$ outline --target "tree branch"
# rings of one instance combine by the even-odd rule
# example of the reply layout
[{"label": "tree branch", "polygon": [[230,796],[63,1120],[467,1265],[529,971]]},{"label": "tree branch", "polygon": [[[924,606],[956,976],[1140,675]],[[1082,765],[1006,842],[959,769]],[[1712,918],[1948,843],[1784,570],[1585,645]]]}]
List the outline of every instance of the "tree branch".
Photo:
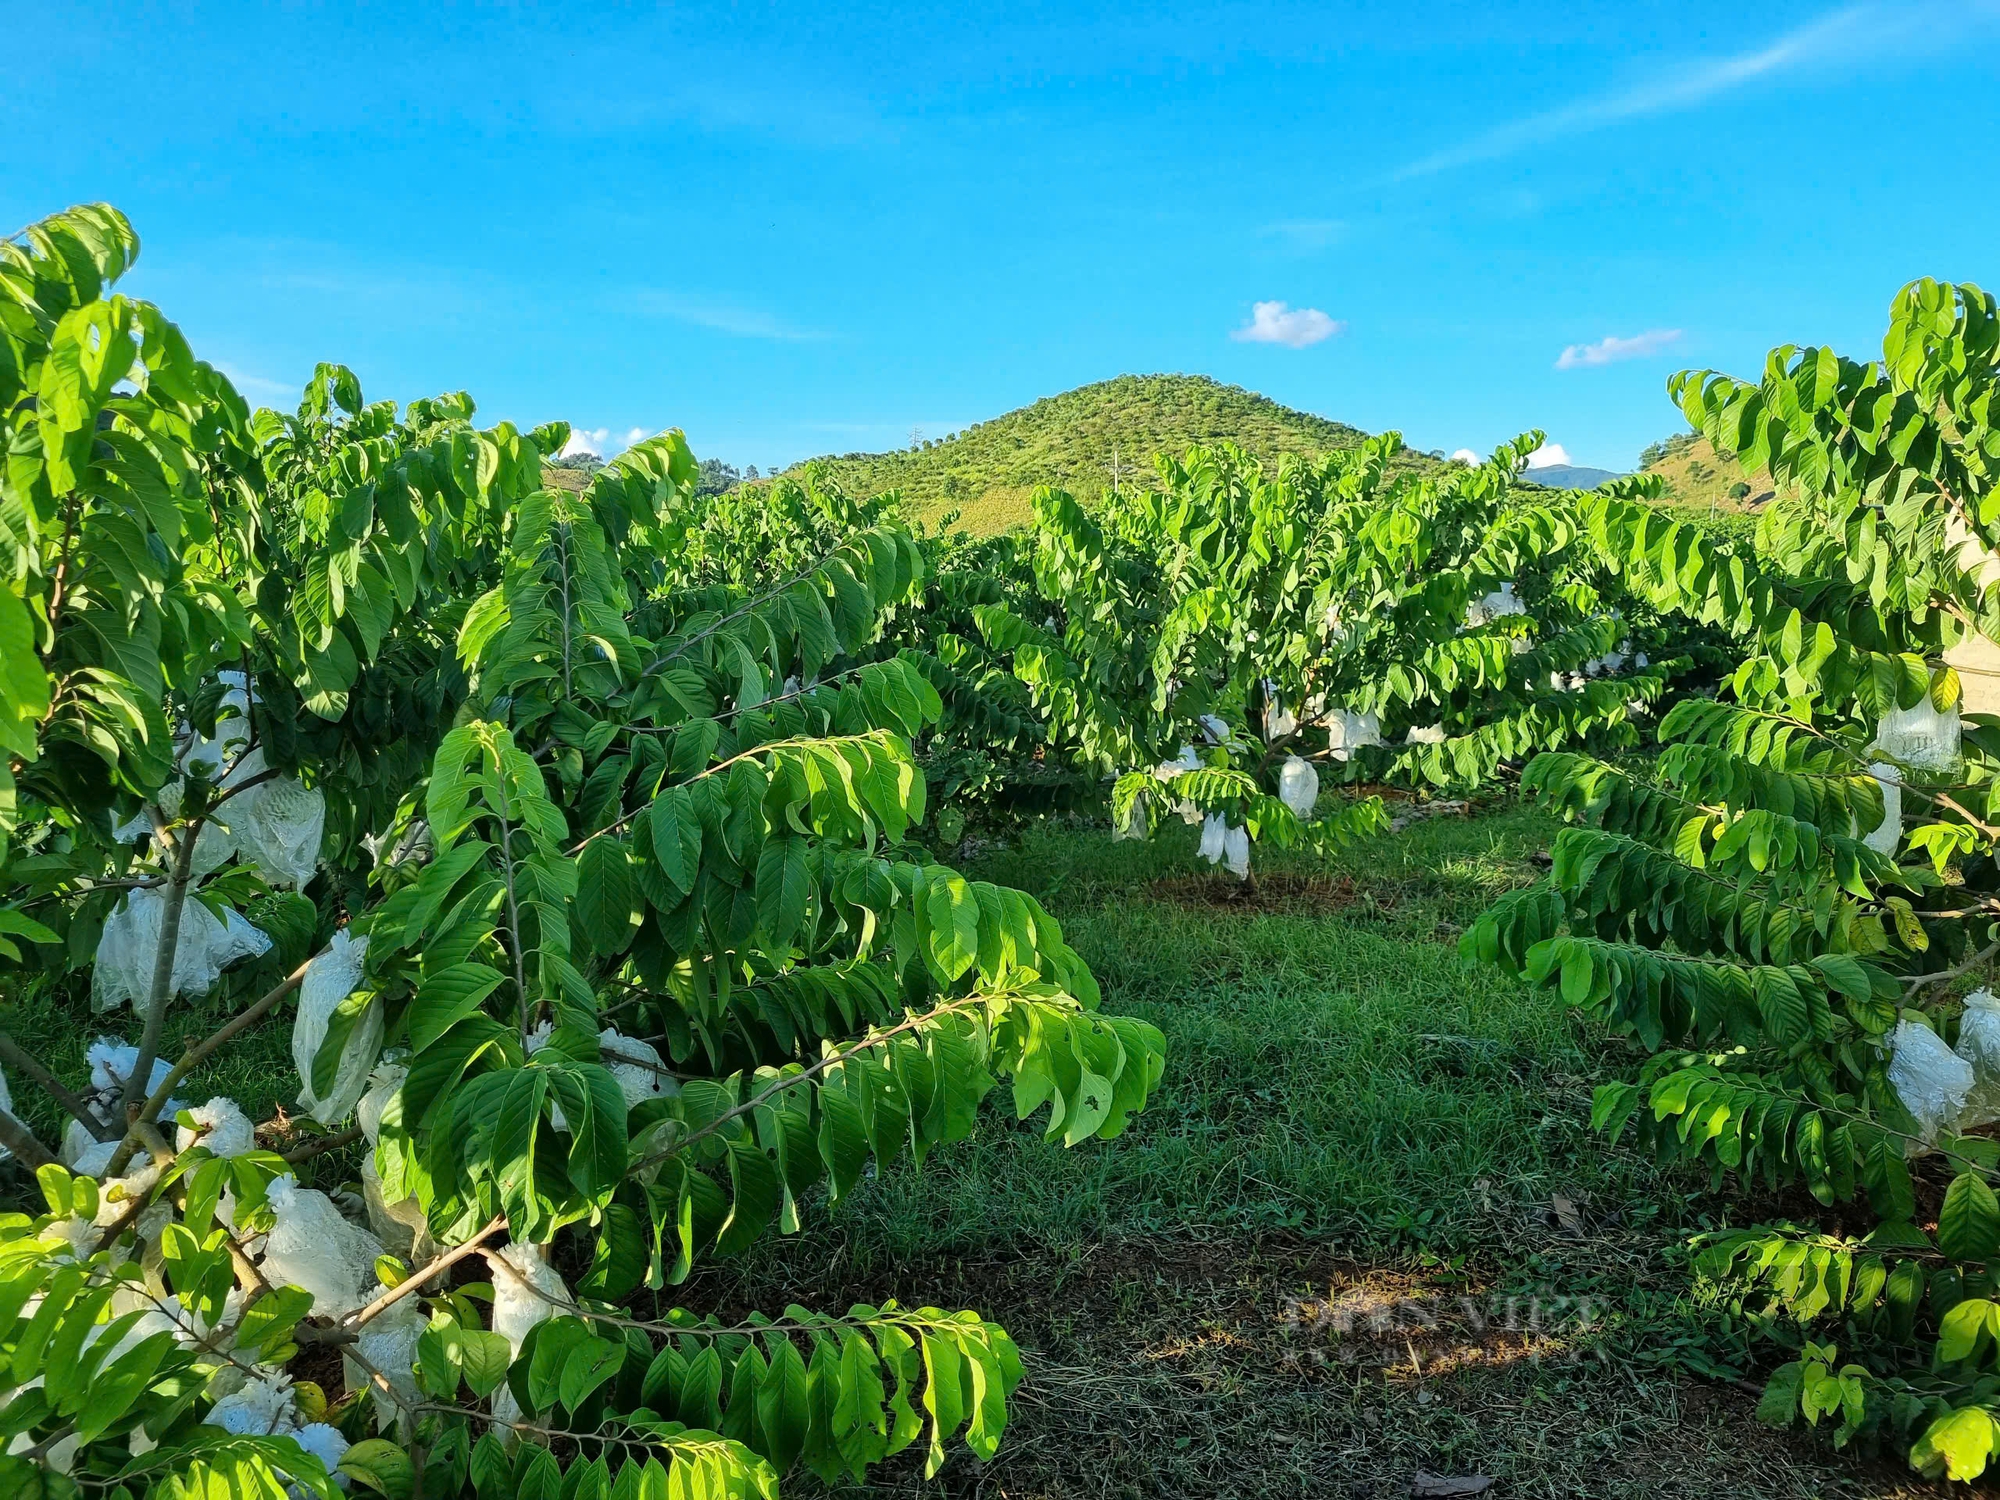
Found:
[{"label": "tree branch", "polygon": [[209,1036],[188,1046],[180,1059],[163,1078],[162,1082],[146,1099],[139,1116],[140,1122],[150,1122],[156,1119],[173,1089],[199,1064],[221,1046],[258,1021],[301,983],[312,961],[308,958],[276,986]]},{"label": "tree branch", "polygon": [[0,1058],[44,1089],[99,1142],[115,1139],[119,1133],[116,1126],[103,1120],[93,1108],[68,1089],[38,1060],[28,1053],[5,1032],[0,1030]]},{"label": "tree branch", "polygon": [[[172,874],[164,894],[154,968],[138,1058],[124,1085],[123,1103],[127,1110],[144,1097],[154,1060],[157,1056],[167,1000],[171,991],[182,915],[191,879],[191,863],[203,820],[198,816],[187,825],[176,847]],[[121,1155],[129,1160],[130,1150],[121,1148]]]},{"label": "tree branch", "polygon": [[45,1148],[26,1126],[9,1110],[0,1107],[0,1143],[32,1170],[57,1162],[56,1157]]},{"label": "tree branch", "polygon": [[504,1215],[496,1215],[472,1237],[460,1245],[443,1252],[357,1312],[342,1320],[341,1327],[350,1329],[359,1328],[378,1316],[404,1297],[411,1294],[443,1272],[481,1248],[484,1242],[508,1227]]}]

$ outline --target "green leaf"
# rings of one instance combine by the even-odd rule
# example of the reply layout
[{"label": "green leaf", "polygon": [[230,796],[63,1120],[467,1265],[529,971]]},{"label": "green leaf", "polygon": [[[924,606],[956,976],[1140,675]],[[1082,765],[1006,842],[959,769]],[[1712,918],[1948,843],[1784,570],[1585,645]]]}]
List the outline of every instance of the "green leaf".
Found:
[{"label": "green leaf", "polygon": [[399,1447],[383,1439],[369,1438],[350,1446],[337,1466],[341,1473],[393,1500],[411,1500],[414,1488],[415,1472],[410,1457]]},{"label": "green leaf", "polygon": [[507,1339],[498,1333],[484,1330],[464,1329],[460,1334],[463,1378],[475,1396],[481,1399],[489,1397],[506,1378],[511,1352]]},{"label": "green leaf", "polygon": [[1975,1171],[1966,1171],[1954,1178],[1946,1193],[1940,1213],[1937,1237],[1939,1249],[1951,1259],[1963,1262],[1984,1262],[2000,1254],[2000,1200]]},{"label": "green leaf", "polygon": [[616,1374],[623,1362],[626,1353],[624,1343],[591,1336],[579,1342],[570,1350],[563,1364],[559,1385],[559,1396],[563,1406],[572,1411],[578,1410],[593,1391]]},{"label": "green leaf", "polygon": [[1980,1407],[1965,1407],[1938,1418],[1928,1427],[1911,1450],[1910,1459],[1913,1466],[1930,1475],[1941,1473],[1953,1480],[1973,1480],[1983,1474],[2000,1440],[2000,1429],[1991,1415]]},{"label": "green leaf", "polygon": [[603,835],[585,844],[577,862],[577,891],[575,911],[585,934],[598,954],[608,956],[621,952],[630,940],[636,892],[625,843],[620,839]]}]

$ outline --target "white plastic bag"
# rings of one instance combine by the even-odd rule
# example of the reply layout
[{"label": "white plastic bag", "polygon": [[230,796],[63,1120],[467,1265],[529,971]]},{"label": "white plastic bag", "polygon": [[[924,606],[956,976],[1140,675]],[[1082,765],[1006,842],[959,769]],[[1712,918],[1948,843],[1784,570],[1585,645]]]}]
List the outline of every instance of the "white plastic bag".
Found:
[{"label": "white plastic bag", "polygon": [[1224,858],[1227,827],[1225,820],[1219,815],[1211,814],[1204,819],[1198,853],[1198,857],[1211,863],[1217,863]]},{"label": "white plastic bag", "polygon": [[1287,757],[1281,766],[1278,778],[1278,797],[1301,820],[1309,819],[1316,805],[1319,794],[1319,780],[1317,771],[1311,764],[1300,757],[1295,755]]},{"label": "white plastic bag", "polygon": [[306,1452],[319,1459],[341,1488],[347,1488],[348,1476],[338,1471],[337,1466],[351,1445],[340,1431],[329,1424],[321,1422],[308,1424],[298,1429],[292,1436]]},{"label": "white plastic bag", "polygon": [[[416,1296],[408,1296],[388,1307],[361,1328],[355,1347],[358,1354],[390,1381],[394,1390],[413,1403],[420,1398],[413,1367],[418,1343],[428,1326],[428,1318]],[[387,1429],[402,1417],[401,1408],[373,1384],[373,1377],[359,1364],[351,1360],[343,1364],[347,1389],[375,1388],[377,1432]],[[361,1306],[390,1290],[378,1282],[370,1287]]]},{"label": "white plastic bag", "polygon": [[372,1006],[360,1024],[355,1025],[343,1049],[335,1078],[324,1098],[315,1093],[312,1078],[315,1057],[326,1036],[331,1015],[361,983],[368,937],[352,937],[346,929],[336,932],[328,948],[312,960],[301,983],[292,1043],[293,1058],[301,1079],[299,1104],[304,1113],[328,1126],[348,1116],[362,1096],[382,1042],[384,1022],[381,1005]]},{"label": "white plastic bag", "polygon": [[1972,1067],[1975,1082],[1955,1127],[1962,1133],[2000,1119],[2000,1000],[1989,989],[1981,988],[1966,997],[1955,1052]]},{"label": "white plastic bag", "polygon": [[1916,769],[1935,771],[1948,771],[1959,759],[1961,724],[1956,710],[1938,711],[1925,694],[1913,708],[1891,710],[1880,718],[1873,749],[1886,758]]},{"label": "white plastic bag", "polygon": [[1413,726],[1406,732],[1405,745],[1421,744],[1434,745],[1445,743],[1446,732],[1440,724],[1428,726]]},{"label": "white plastic bag", "polygon": [[655,1047],[645,1041],[624,1036],[614,1028],[606,1027],[599,1034],[601,1061],[621,1087],[628,1108],[650,1098],[679,1095],[680,1084],[664,1071],[664,1061]]},{"label": "white plastic bag", "polygon": [[361,1160],[361,1183],[371,1229],[387,1251],[413,1266],[429,1261],[437,1253],[425,1212],[413,1194],[393,1203],[386,1199],[376,1154],[384,1113],[408,1072],[402,1062],[384,1061],[370,1073],[367,1090],[355,1106],[356,1121],[369,1148]]},{"label": "white plastic bag", "polygon": [[234,1391],[214,1403],[204,1420],[208,1424],[238,1435],[286,1435],[296,1430],[298,1413],[290,1375],[279,1370],[255,1374]]},{"label": "white plastic bag", "polygon": [[[86,1051],[92,1089],[107,1099],[115,1099],[120,1096],[138,1060],[139,1048],[115,1037],[100,1035]],[[166,1059],[155,1057],[151,1067],[147,1090],[148,1095],[159,1086],[171,1069]]]},{"label": "white plastic bag", "polygon": [[376,1281],[374,1264],[384,1251],[374,1236],[345,1220],[324,1192],[298,1187],[290,1173],[274,1178],[268,1190],[268,1200],[276,1220],[264,1248],[263,1271],[270,1281],[299,1286],[312,1295],[314,1315],[339,1318],[364,1306]]},{"label": "white plastic bag", "polygon": [[[547,1262],[541,1246],[515,1242],[495,1251],[484,1251],[495,1293],[491,1313],[491,1330],[506,1338],[515,1358],[527,1335],[537,1324],[557,1315],[571,1313],[573,1306],[566,1284]],[[520,1409],[510,1387],[504,1382],[492,1396],[492,1412],[503,1424],[497,1428],[504,1446],[512,1447],[519,1434],[505,1424],[520,1417]]]},{"label": "white plastic bag", "polygon": [[1336,710],[1327,716],[1328,742],[1333,758],[1345,762],[1353,751],[1362,748],[1381,745],[1379,718],[1374,712],[1358,714],[1344,710]]},{"label": "white plastic bag", "polygon": [[1864,843],[1878,852],[1893,858],[1898,851],[1902,835],[1900,802],[1901,774],[1897,767],[1886,762],[1877,761],[1870,764],[1869,770],[1880,786],[1883,804],[1883,818],[1864,838]]},{"label": "white plastic bag", "polygon": [[407,1076],[407,1065],[401,1061],[402,1049],[396,1049],[370,1071],[367,1089],[358,1101],[355,1109],[356,1121],[371,1147],[379,1142],[382,1121],[389,1103]]},{"label": "white plastic bag", "polygon": [[1247,829],[1243,827],[1230,827],[1225,832],[1223,855],[1226,868],[1240,880],[1248,877],[1250,865],[1250,847]]},{"label": "white plastic bag", "polygon": [[1525,604],[1515,595],[1513,582],[1503,582],[1498,590],[1487,593],[1478,601],[1468,604],[1465,623],[1467,628],[1476,628],[1501,617],[1525,613]]},{"label": "white plastic bag", "polygon": [[[11,1094],[5,1074],[4,1069],[0,1069],[0,1108],[12,1112],[12,1103]],[[12,1154],[10,1150],[0,1146],[0,1163],[12,1158]]]},{"label": "white plastic bag", "polygon": [[1267,742],[1282,740],[1297,732],[1299,722],[1296,715],[1286,708],[1273,683],[1267,679],[1262,684],[1265,697],[1265,705],[1263,715],[1264,737]]},{"label": "white plastic bag", "polygon": [[[132,889],[105,924],[95,955],[92,982],[93,1009],[103,1011],[128,1002],[142,1014],[150,993],[165,901],[162,888]],[[240,958],[260,956],[271,947],[269,938],[231,909],[221,921],[190,893],[183,900],[169,994],[205,995],[223,969]]]},{"label": "white plastic bag", "polygon": [[513,1353],[517,1357],[528,1333],[541,1322],[574,1310],[570,1293],[560,1274],[549,1265],[542,1247],[524,1243],[511,1243],[496,1250],[482,1251],[488,1263],[494,1295],[491,1311],[491,1330],[506,1338]]},{"label": "white plastic bag", "polygon": [[[198,882],[225,863],[238,852],[236,838],[228,823],[228,815],[234,804],[233,799],[202,824],[190,862],[190,876]],[[144,806],[131,819],[113,828],[113,837],[120,842],[133,843],[155,836],[154,810],[163,821],[171,821],[178,813],[184,791],[184,780],[177,778],[162,787],[152,803]]]},{"label": "white plastic bag", "polygon": [[1200,722],[1205,737],[1211,745],[1221,745],[1227,743],[1231,736],[1230,728],[1226,721],[1215,715],[1201,715]]},{"label": "white plastic bag", "polygon": [[217,675],[225,689],[215,713],[215,735],[206,738],[189,729],[179,761],[188,773],[213,781],[248,747],[251,736],[249,720],[250,700],[243,672],[226,669]]},{"label": "white plastic bag", "polygon": [[[1163,762],[1154,771],[1155,778],[1164,783],[1169,783],[1186,773],[1200,768],[1201,762],[1198,753],[1192,745],[1182,745],[1176,760]],[[1190,799],[1182,798],[1175,801],[1174,810],[1189,826],[1201,820],[1200,811]]]},{"label": "white plastic bag", "polygon": [[1941,1129],[1953,1125],[1963,1111],[1975,1081],[1973,1066],[1949,1048],[1933,1030],[1915,1021],[1902,1020],[1894,1030],[1887,1078],[1917,1123],[1922,1142],[1930,1143]]},{"label": "white plastic bag", "polygon": [[[288,776],[279,776],[247,788],[222,805],[243,858],[256,865],[273,885],[305,886],[316,871],[324,827],[326,808],[323,794]],[[264,772],[262,748],[252,751],[229,780],[245,781]]]},{"label": "white plastic bag", "polygon": [[176,1149],[183,1153],[199,1143],[218,1158],[240,1156],[256,1149],[255,1128],[239,1105],[227,1097],[218,1096],[187,1112],[200,1129],[178,1128]]}]

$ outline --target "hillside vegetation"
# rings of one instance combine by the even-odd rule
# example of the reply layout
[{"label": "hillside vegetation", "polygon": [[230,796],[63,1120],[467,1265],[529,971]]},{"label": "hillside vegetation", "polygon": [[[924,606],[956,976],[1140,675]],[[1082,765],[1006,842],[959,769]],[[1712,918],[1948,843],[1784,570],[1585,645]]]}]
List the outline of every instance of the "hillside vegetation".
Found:
[{"label": "hillside vegetation", "polygon": [[[1284,452],[1315,454],[1358,446],[1367,435],[1355,427],[1289,408],[1258,394],[1200,375],[1127,375],[1070,390],[903,452],[827,456],[833,476],[848,493],[867,496],[900,489],[912,519],[933,522],[950,511],[959,512],[959,526],[977,535],[993,535],[1029,520],[1031,491],[1042,483],[1062,487],[1088,502],[1115,485],[1151,479],[1154,454],[1183,452],[1190,444],[1229,440],[1268,464]],[[1428,462],[1413,454],[1407,463]]]},{"label": "hillside vegetation", "polygon": [[1767,468],[1747,476],[1733,455],[1720,455],[1708,439],[1693,433],[1679,433],[1649,447],[1641,455],[1642,473],[1659,475],[1665,487],[1660,501],[1670,506],[1701,511],[1741,511],[1758,507],[1774,495],[1774,482]]}]

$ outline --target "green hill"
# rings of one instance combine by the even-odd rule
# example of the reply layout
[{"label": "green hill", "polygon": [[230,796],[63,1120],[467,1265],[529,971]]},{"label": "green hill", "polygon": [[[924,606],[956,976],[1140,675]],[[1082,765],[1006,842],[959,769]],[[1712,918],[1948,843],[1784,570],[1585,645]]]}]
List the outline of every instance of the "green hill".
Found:
[{"label": "green hill", "polygon": [[1673,508],[1721,513],[1757,510],[1774,496],[1774,482],[1767,469],[1747,476],[1733,455],[1719,455],[1706,437],[1683,431],[1648,447],[1641,455],[1642,472],[1659,476],[1664,483],[1662,502]]},{"label": "green hill", "polygon": [[[1354,427],[1286,407],[1255,393],[1199,375],[1130,375],[1073,389],[906,451],[830,456],[823,460],[842,487],[858,495],[901,489],[913,518],[931,521],[957,510],[962,528],[981,534],[995,533],[1027,520],[1031,491],[1040,484],[1059,485],[1088,500],[1113,487],[1151,479],[1155,453],[1179,453],[1191,443],[1230,440],[1267,463],[1284,453],[1316,454],[1354,446],[1366,435]],[[1431,461],[1411,454],[1413,465]]]}]

